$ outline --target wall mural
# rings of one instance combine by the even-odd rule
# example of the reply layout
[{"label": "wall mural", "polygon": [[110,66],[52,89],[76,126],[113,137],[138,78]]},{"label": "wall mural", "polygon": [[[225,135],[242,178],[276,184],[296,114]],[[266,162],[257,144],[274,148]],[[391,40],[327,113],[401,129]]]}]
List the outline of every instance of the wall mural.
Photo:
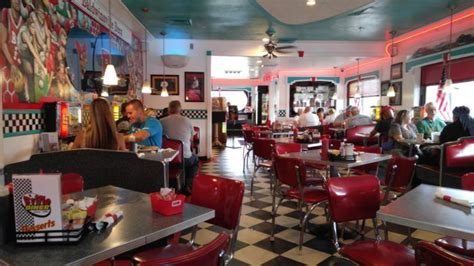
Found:
[{"label": "wall mural", "polygon": [[[0,12],[0,87],[2,91],[3,109],[10,109],[21,108],[26,104],[35,104],[60,100],[78,102],[84,94],[80,88],[74,87],[66,58],[66,46],[69,32],[74,28],[82,29],[94,36],[98,36],[102,32],[107,32],[107,29],[77,8],[67,0],[11,0],[11,8],[3,8]],[[111,46],[126,56],[124,65],[116,69],[120,77],[128,74],[128,98],[136,98],[137,88],[141,87],[142,75],[142,58],[140,46],[140,40],[133,36],[131,45],[114,35],[111,38]],[[75,43],[75,48],[79,54],[82,66],[87,65],[85,54],[89,48],[80,43]],[[84,68],[80,71],[84,75]]]}]

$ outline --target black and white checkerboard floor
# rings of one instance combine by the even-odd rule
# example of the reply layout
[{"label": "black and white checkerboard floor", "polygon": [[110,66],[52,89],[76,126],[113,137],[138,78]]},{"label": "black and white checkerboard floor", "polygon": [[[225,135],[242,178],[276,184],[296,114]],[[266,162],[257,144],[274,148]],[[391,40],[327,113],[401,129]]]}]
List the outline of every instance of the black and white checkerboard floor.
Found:
[{"label": "black and white checkerboard floor", "polygon": [[[268,175],[265,171],[259,171],[254,187],[254,200],[250,200],[250,178],[254,167],[250,165],[244,176],[242,172],[242,149],[226,149],[224,150],[214,150],[212,160],[202,165],[201,172],[245,181],[247,185],[243,202],[241,219],[234,259],[231,261],[230,265],[354,265],[350,262],[343,259],[337,254],[331,241],[307,232],[304,237],[304,246],[302,251],[298,251],[299,231],[299,213],[296,209],[296,202],[284,202],[278,211],[278,215],[276,219],[275,239],[273,243],[269,241],[271,226],[271,199]],[[442,236],[419,230],[412,230],[411,244],[408,238],[408,228],[391,225],[389,229],[389,239],[395,242],[412,245],[421,239],[432,241]],[[209,224],[205,223],[200,225],[196,240],[197,244],[204,244],[215,238],[221,229]],[[313,212],[310,223],[315,224],[327,223],[322,207]],[[369,220],[365,230],[367,238],[375,238],[375,233]],[[185,234],[182,238],[189,239],[191,234]],[[355,240],[343,240],[342,243],[349,243]]]}]

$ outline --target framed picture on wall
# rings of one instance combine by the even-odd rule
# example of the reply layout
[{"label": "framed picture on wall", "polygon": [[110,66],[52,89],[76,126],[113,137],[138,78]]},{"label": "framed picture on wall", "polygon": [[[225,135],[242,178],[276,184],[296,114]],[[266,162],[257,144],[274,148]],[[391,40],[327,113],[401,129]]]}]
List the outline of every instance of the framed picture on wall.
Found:
[{"label": "framed picture on wall", "polygon": [[402,82],[400,81],[398,82],[394,82],[392,83],[394,87],[395,91],[395,97],[390,97],[389,100],[389,104],[392,106],[398,106],[402,105]]},{"label": "framed picture on wall", "polygon": [[381,84],[381,96],[387,96],[389,85],[390,87],[390,81],[382,81]]},{"label": "framed picture on wall", "polygon": [[168,86],[167,88],[169,95],[179,95],[179,75],[165,75],[163,79],[163,75],[151,75],[151,77],[150,82],[151,80],[152,95],[160,95],[161,93],[161,83],[164,79],[168,82]]},{"label": "framed picture on wall", "polygon": [[395,64],[391,65],[391,80],[401,79],[403,76],[403,62],[402,62]]},{"label": "framed picture on wall", "polygon": [[205,85],[204,72],[185,72],[185,101],[188,102],[204,102],[204,89]]}]

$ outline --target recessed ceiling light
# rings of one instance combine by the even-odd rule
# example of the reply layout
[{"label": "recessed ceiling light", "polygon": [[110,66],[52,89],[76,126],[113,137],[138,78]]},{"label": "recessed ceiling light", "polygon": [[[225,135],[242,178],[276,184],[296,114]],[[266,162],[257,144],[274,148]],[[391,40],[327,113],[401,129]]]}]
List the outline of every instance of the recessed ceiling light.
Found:
[{"label": "recessed ceiling light", "polygon": [[256,63],[258,64],[262,63],[262,60],[257,60]]},{"label": "recessed ceiling light", "polygon": [[316,0],[307,0],[306,5],[309,6],[314,6],[316,4]]},{"label": "recessed ceiling light", "polygon": [[262,38],[263,43],[264,42],[268,42],[269,40],[269,38]]}]

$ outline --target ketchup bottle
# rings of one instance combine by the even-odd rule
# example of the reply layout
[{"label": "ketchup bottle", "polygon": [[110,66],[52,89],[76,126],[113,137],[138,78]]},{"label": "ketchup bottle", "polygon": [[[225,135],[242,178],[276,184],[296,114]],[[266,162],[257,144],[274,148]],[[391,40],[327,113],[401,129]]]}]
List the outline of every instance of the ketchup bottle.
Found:
[{"label": "ketchup bottle", "polygon": [[322,145],[321,150],[321,159],[326,160],[328,160],[329,144],[329,139],[325,136],[323,134],[321,141]]}]

